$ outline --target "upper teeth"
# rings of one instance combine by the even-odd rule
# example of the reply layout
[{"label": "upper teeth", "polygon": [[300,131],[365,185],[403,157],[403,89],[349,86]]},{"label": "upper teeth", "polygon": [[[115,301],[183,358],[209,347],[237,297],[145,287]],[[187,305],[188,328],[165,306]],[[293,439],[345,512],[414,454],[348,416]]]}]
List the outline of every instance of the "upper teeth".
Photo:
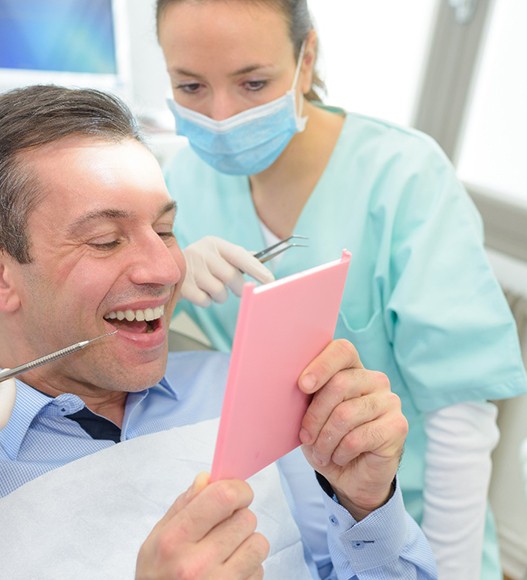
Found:
[{"label": "upper teeth", "polygon": [[104,317],[107,319],[112,319],[132,321],[151,321],[160,318],[164,313],[164,305],[153,308],[149,308],[142,310],[133,310],[129,309],[124,311],[112,311]]}]

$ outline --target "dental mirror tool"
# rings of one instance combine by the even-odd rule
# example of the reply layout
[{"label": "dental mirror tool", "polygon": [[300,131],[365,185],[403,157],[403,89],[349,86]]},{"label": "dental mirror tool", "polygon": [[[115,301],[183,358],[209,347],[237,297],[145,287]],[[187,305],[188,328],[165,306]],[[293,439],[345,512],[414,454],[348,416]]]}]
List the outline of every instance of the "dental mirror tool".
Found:
[{"label": "dental mirror tool", "polygon": [[[73,353],[84,348],[95,341],[108,336],[114,335],[118,330],[113,331],[88,340],[84,340],[54,352],[13,368],[0,371],[0,429],[2,429],[7,423],[11,414],[15,402],[16,390],[16,384],[13,378],[37,367],[54,361],[62,357]],[[7,384],[1,384],[5,381]]]}]

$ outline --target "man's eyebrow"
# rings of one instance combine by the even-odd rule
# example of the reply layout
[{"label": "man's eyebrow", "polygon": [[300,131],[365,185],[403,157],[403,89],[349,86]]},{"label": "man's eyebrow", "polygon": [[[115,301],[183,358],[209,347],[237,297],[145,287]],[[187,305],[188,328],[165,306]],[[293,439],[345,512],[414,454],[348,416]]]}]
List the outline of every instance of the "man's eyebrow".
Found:
[{"label": "man's eyebrow", "polygon": [[129,212],[126,212],[122,210],[112,209],[105,209],[101,210],[96,210],[85,213],[73,222],[71,224],[68,228],[68,234],[73,235],[81,228],[92,222],[103,219],[107,219],[111,220],[118,219],[123,219],[130,216]]},{"label": "man's eyebrow", "polygon": [[[69,226],[68,231],[68,235],[73,235],[80,228],[93,221],[104,219],[108,219],[110,220],[130,218],[133,214],[123,210],[108,208],[107,209],[95,210],[82,215]],[[164,204],[156,216],[155,220],[172,211],[177,212],[177,203],[173,200]]]},{"label": "man's eyebrow", "polygon": [[163,215],[172,211],[177,212],[177,204],[174,200],[170,200],[172,201],[167,202],[161,209],[157,216],[158,218],[163,216]]}]

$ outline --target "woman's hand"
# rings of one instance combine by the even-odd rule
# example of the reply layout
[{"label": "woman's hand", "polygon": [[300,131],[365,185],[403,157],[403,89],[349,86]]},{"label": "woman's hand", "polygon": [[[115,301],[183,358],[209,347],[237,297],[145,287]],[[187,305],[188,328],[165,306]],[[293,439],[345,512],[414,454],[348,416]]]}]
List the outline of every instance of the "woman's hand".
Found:
[{"label": "woman's hand", "polygon": [[243,272],[262,283],[267,283],[274,280],[272,273],[250,252],[240,246],[214,236],[207,236],[186,247],[183,251],[187,264],[187,273],[181,289],[181,297],[199,306],[206,307],[213,301],[221,304],[228,299],[228,289],[240,297],[245,278],[244,280]]}]

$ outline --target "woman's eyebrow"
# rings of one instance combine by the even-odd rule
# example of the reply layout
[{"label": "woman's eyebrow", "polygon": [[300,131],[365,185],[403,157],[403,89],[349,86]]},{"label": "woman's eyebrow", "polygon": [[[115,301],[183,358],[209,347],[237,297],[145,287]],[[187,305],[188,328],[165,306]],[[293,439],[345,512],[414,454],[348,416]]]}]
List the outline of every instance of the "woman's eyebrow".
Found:
[{"label": "woman's eyebrow", "polygon": [[271,65],[257,64],[251,64],[253,65],[248,65],[243,67],[240,69],[233,72],[230,76],[237,76],[251,73],[255,71],[259,71],[259,70],[271,68]]},{"label": "woman's eyebrow", "polygon": [[178,67],[175,67],[171,69],[170,68],[169,73],[172,73],[180,75],[186,77],[190,77],[198,79],[202,79],[200,75],[191,71],[190,70]]},{"label": "woman's eyebrow", "polygon": [[[229,74],[230,77],[234,77],[246,74],[263,69],[270,69],[273,65],[259,64],[252,64],[243,67]],[[199,74],[183,68],[175,67],[169,72],[186,77],[193,78],[200,81],[203,77]]]}]

